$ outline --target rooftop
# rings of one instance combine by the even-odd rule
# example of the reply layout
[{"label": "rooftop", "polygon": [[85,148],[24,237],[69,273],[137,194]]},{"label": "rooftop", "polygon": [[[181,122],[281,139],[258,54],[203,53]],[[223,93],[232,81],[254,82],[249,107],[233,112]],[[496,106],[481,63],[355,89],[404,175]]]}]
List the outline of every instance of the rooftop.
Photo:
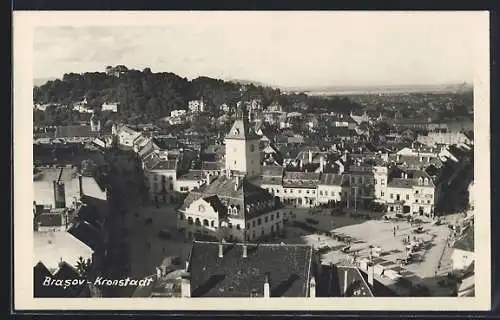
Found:
[{"label": "rooftop", "polygon": [[340,186],[342,183],[344,179],[343,180],[343,175],[339,174],[329,173],[324,173],[326,174],[322,174],[321,177],[319,184],[322,185],[333,185]]},{"label": "rooftop", "polygon": [[188,270],[191,274],[191,297],[249,297],[252,293],[263,298],[265,278],[268,273],[271,297],[307,297],[311,270],[313,252],[312,247],[304,245],[256,244],[247,244],[247,258],[242,257],[243,244],[224,244],[224,253],[223,258],[219,258],[219,243],[194,241],[190,257]]},{"label": "rooftop", "polygon": [[[266,202],[274,204],[274,197],[265,190],[253,184],[244,178],[239,182],[240,186],[236,189],[235,186],[237,177],[231,178],[224,176],[216,178],[210,185],[203,185],[197,190],[190,192],[186,198],[180,210],[184,210],[187,208],[195,201],[202,198],[211,198],[213,196],[217,198],[224,207],[233,206],[241,208],[246,210],[238,210],[238,218],[250,218],[265,212],[266,208],[271,206],[264,206],[260,211],[257,205]],[[255,210],[252,209],[256,206]]]},{"label": "rooftop", "polygon": [[75,266],[80,256],[87,259],[92,257],[93,251],[89,247],[69,233],[62,231],[57,232],[33,232],[34,242],[34,255],[33,266],[42,261],[49,271],[53,272],[59,268],[59,264],[62,260],[72,266]]},{"label": "rooftop", "polygon": [[474,252],[474,234],[473,230],[468,230],[463,237],[454,242],[454,249],[464,250],[465,251]]}]

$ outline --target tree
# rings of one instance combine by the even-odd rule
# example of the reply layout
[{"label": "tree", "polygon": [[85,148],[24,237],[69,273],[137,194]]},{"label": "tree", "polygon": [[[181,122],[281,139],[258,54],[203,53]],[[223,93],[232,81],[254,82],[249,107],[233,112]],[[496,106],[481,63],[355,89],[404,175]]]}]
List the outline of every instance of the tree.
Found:
[{"label": "tree", "polygon": [[76,269],[78,274],[82,279],[86,279],[88,276],[89,271],[91,262],[90,263],[90,259],[84,259],[81,255],[78,260],[76,265]]}]

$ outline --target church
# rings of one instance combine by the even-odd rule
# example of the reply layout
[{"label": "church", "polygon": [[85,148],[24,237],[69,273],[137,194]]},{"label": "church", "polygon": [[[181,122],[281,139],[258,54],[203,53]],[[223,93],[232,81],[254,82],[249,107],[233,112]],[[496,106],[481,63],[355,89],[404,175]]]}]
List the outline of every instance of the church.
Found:
[{"label": "church", "polygon": [[208,175],[200,187],[191,191],[186,198],[178,213],[178,229],[185,233],[187,239],[199,239],[207,236],[212,238],[223,239],[230,241],[255,241],[262,237],[279,233],[283,230],[283,215],[280,211],[281,205],[279,199],[257,184],[261,174],[261,168],[259,144],[260,138],[253,130],[249,123],[248,117],[244,111],[240,111],[231,129],[225,138],[226,158],[225,167],[220,176]]}]

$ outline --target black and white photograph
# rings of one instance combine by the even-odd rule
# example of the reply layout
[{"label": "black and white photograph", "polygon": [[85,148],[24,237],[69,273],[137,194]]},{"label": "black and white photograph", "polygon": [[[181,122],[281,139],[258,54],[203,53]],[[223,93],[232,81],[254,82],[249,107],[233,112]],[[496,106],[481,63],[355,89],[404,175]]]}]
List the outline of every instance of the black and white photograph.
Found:
[{"label": "black and white photograph", "polygon": [[15,98],[14,168],[15,250],[16,292],[32,308],[101,308],[108,308],[196,309],[195,304],[217,310],[214,301],[224,308],[275,308],[372,309],[382,300],[385,308],[441,309],[446,302],[452,308],[488,308],[490,287],[489,134],[489,53],[488,14],[483,12],[298,12],[279,12],[37,13],[17,16],[26,26],[14,36]]}]

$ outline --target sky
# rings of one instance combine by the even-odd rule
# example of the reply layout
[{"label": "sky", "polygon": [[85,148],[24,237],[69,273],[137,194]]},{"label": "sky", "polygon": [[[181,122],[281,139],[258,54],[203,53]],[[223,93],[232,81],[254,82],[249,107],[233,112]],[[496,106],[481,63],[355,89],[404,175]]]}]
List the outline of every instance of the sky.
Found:
[{"label": "sky", "polygon": [[63,26],[37,26],[34,31],[34,79],[60,77],[65,73],[103,71],[107,65],[123,64],[130,68],[139,69],[150,67],[153,72],[172,72],[190,79],[200,76],[228,79],[250,80],[272,85],[289,87],[389,85],[425,85],[473,82],[478,20],[485,17],[465,12],[415,12],[411,13],[383,12],[262,12],[188,13],[169,14],[161,19],[156,15],[150,19],[159,23],[146,25],[139,19],[122,19],[120,24],[108,25],[104,24]]}]

